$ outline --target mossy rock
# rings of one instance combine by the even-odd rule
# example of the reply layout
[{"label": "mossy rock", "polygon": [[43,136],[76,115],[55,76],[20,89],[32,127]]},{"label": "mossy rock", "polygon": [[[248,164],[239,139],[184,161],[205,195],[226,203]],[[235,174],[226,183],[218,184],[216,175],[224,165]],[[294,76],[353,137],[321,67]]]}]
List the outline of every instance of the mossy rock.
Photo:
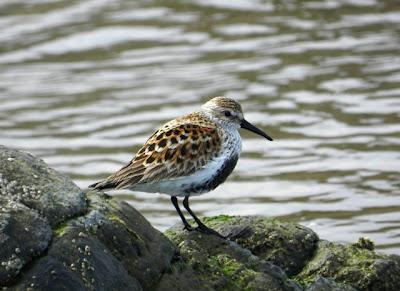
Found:
[{"label": "mossy rock", "polygon": [[85,196],[82,192],[69,178],[57,172],[48,166],[40,159],[35,157],[31,154],[7,148],[0,145],[0,195],[10,201],[24,205],[35,211],[43,217],[47,219],[51,226],[55,226],[67,218],[84,213],[86,206]]},{"label": "mossy rock", "polygon": [[[165,234],[174,241],[180,250],[181,254],[199,275],[211,285],[211,289],[220,289],[232,290],[265,288],[263,279],[249,276],[260,271],[251,267],[243,258],[238,257],[230,248],[239,248],[257,258],[258,262],[269,262],[271,266],[280,267],[288,271],[279,279],[286,284],[269,286],[266,290],[287,290],[284,288],[300,288],[310,291],[321,291],[386,290],[395,291],[400,290],[400,257],[395,255],[388,255],[377,253],[373,250],[373,243],[367,239],[363,238],[353,245],[343,245],[320,240],[310,229],[296,224],[263,217],[237,217],[222,215],[215,217],[203,218],[204,223],[231,239],[227,246],[223,245],[224,240],[195,231],[189,232],[182,230],[181,223],[168,230]],[[242,270],[247,270],[243,273],[245,278],[250,278],[259,285],[249,287],[241,274]],[[271,269],[266,268],[266,272],[271,275]],[[228,279],[226,283],[223,278]],[[293,284],[294,280],[298,285]]]},{"label": "mossy rock", "polygon": [[256,216],[256,217],[244,216],[236,217],[223,215],[211,218],[205,218],[205,223],[236,242],[244,248],[249,250],[258,257],[267,260],[280,267],[290,276],[298,273],[312,256],[317,245],[318,235],[308,228],[295,223],[290,223],[272,218]]},{"label": "mossy rock", "polygon": [[357,291],[357,290],[347,285],[339,283],[336,282],[331,279],[326,278],[322,277],[317,277],[317,279],[310,285],[304,290],[307,291]]},{"label": "mossy rock", "polygon": [[43,254],[51,243],[52,235],[52,227],[64,220],[84,212],[86,208],[86,202],[83,193],[71,180],[48,167],[43,161],[27,153],[0,146],[0,245],[0,284],[10,284],[31,261]]},{"label": "mossy rock", "polygon": [[348,285],[358,290],[374,290],[378,291],[387,290],[400,290],[400,261],[398,256],[391,256],[375,252],[370,249],[370,243],[365,248],[365,244],[356,243],[355,245],[343,245],[326,241],[320,241],[314,257],[299,274],[296,275],[296,280],[306,285],[313,282],[320,276],[330,278],[336,282]]},{"label": "mossy rock", "polygon": [[119,202],[97,191],[83,192],[68,178],[51,169],[41,160],[21,151],[0,147],[0,287],[6,287],[11,290],[148,290],[156,288],[163,275],[171,270],[171,263],[175,258],[177,251],[173,243],[157,230],[137,211],[124,202]]},{"label": "mossy rock", "polygon": [[[72,290],[150,290],[156,287],[164,272],[170,269],[170,263],[176,251],[172,243],[150,225],[147,220],[134,209],[125,203],[110,199],[98,192],[87,192],[88,209],[85,214],[65,222],[53,230],[53,241],[47,250],[46,256],[40,257],[18,282],[17,287],[24,289],[32,285],[37,286],[40,291],[57,286]],[[45,274],[43,270],[51,270]]]},{"label": "mossy rock", "polygon": [[182,229],[181,224],[168,230],[165,234],[175,242],[179,249],[183,259],[194,271],[199,277],[202,284],[202,290],[301,290],[299,286],[288,278],[283,270],[277,266],[253,255],[250,251],[243,248],[235,242],[219,238],[213,235],[204,234],[194,231],[189,233]]}]

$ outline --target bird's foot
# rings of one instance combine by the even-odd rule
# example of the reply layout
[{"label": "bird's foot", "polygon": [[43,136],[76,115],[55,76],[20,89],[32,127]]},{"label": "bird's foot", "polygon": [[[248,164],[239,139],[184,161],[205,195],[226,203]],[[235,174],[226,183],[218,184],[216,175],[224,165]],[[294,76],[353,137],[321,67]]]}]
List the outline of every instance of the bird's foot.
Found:
[{"label": "bird's foot", "polygon": [[200,225],[196,228],[194,229],[196,230],[203,233],[208,234],[214,235],[223,239],[227,239],[227,237],[222,235],[216,231],[210,228],[209,228],[203,224],[198,224]]},{"label": "bird's foot", "polygon": [[196,229],[194,228],[190,225],[189,224],[185,224],[183,229],[187,230],[188,231],[192,231]]}]

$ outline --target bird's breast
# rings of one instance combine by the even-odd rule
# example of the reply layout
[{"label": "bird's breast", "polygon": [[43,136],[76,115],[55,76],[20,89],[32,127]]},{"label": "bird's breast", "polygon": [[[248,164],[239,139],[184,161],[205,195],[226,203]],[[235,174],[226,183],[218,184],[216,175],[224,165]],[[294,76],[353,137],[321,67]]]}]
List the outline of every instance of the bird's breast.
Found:
[{"label": "bird's breast", "polygon": [[219,185],[223,183],[232,172],[234,169],[237,163],[239,156],[237,155],[233,155],[224,161],[223,165],[218,169],[215,173],[204,185],[205,191],[209,191],[214,189]]},{"label": "bird's breast", "polygon": [[193,174],[193,182],[189,184],[185,191],[187,194],[194,195],[198,195],[212,190],[224,182],[234,169],[237,163],[241,150],[241,141],[239,133],[235,129],[235,132],[228,133],[224,138],[224,142],[219,156],[212,161],[202,169],[196,173]]}]

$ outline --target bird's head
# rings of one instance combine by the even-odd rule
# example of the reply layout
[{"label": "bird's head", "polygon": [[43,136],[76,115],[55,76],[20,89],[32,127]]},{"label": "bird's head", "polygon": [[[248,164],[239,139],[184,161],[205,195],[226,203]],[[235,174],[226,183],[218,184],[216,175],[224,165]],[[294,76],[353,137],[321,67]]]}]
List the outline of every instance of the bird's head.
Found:
[{"label": "bird's head", "polygon": [[218,122],[225,125],[232,126],[239,128],[243,128],[253,132],[271,141],[273,139],[260,129],[250,123],[244,119],[244,117],[241,106],[239,103],[232,99],[225,97],[219,96],[221,97],[215,97],[207,102],[202,106],[202,110],[209,114]]}]

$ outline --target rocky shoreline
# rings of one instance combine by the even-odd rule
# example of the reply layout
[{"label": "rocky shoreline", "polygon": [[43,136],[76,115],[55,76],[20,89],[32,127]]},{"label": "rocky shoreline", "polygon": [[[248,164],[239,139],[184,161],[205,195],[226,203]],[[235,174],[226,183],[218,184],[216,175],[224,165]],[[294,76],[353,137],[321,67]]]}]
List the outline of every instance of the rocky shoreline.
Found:
[{"label": "rocky shoreline", "polygon": [[320,240],[312,230],[301,225],[263,217],[234,217],[222,215],[217,217],[205,218],[205,223],[231,238],[226,240],[210,235],[182,230],[182,225],[176,225],[163,234],[157,230],[137,211],[126,203],[109,197],[98,191],[83,192],[68,178],[51,169],[41,160],[27,153],[0,146],[0,287],[7,290],[52,290],[56,289],[77,290],[400,290],[400,256],[375,253],[372,241],[361,239],[351,246]]}]

